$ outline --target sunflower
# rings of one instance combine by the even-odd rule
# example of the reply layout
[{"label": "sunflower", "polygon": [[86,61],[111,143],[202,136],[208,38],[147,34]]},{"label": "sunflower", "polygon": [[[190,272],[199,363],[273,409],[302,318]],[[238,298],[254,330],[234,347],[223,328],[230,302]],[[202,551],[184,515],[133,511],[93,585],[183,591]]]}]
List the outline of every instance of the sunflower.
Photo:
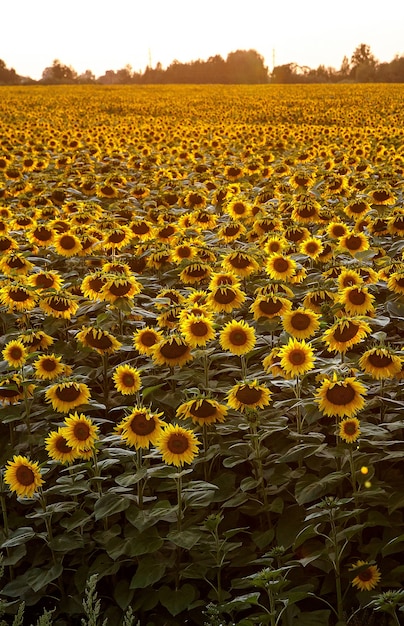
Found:
[{"label": "sunflower", "polygon": [[61,290],[63,282],[62,278],[59,272],[53,271],[42,271],[33,274],[28,277],[27,284],[39,291],[46,289],[50,289]]},{"label": "sunflower", "polygon": [[35,372],[36,377],[42,380],[53,380],[59,376],[64,375],[69,375],[72,371],[70,367],[65,365],[61,362],[62,357],[54,354],[47,354],[38,357],[33,363],[33,367]]},{"label": "sunflower", "polygon": [[18,249],[18,243],[12,238],[6,235],[0,235],[0,254],[8,254],[17,249]]},{"label": "sunflower", "polygon": [[29,352],[33,352],[41,350],[45,350],[51,346],[54,342],[54,338],[49,335],[41,330],[33,331],[35,330],[27,330],[20,335],[20,340],[27,348]]},{"label": "sunflower", "polygon": [[232,252],[226,255],[222,260],[222,265],[224,269],[235,274],[239,277],[245,278],[258,271],[259,265],[253,255],[243,252],[238,251],[236,252]]},{"label": "sunflower", "polygon": [[359,437],[361,433],[360,428],[360,423],[358,419],[354,417],[346,418],[341,420],[339,424],[339,437],[347,443],[352,443],[356,442]]},{"label": "sunflower", "polygon": [[324,249],[322,242],[318,239],[314,237],[309,237],[302,242],[299,246],[299,251],[314,260],[317,260],[320,256]]},{"label": "sunflower", "polygon": [[357,574],[352,581],[352,586],[356,587],[360,591],[370,591],[375,588],[378,584],[381,578],[381,573],[376,565],[372,565],[367,562],[362,560],[359,560],[352,566],[351,571],[356,572],[354,571],[359,570]]},{"label": "sunflower", "polygon": [[81,344],[94,350],[100,354],[111,354],[119,349],[123,345],[112,334],[107,331],[93,327],[83,327],[82,330],[77,333],[76,337]]},{"label": "sunflower", "polygon": [[348,287],[354,286],[358,286],[363,284],[363,280],[358,271],[351,269],[338,268],[337,285],[340,290],[344,290]]},{"label": "sunflower", "polygon": [[21,253],[12,251],[12,252],[6,254],[1,256],[0,261],[0,271],[8,276],[17,275],[25,275],[35,266],[31,262],[26,259]]},{"label": "sunflower", "polygon": [[46,390],[45,395],[46,400],[51,403],[54,410],[61,413],[66,413],[79,406],[87,403],[90,398],[90,391],[88,387],[85,383],[78,383],[74,381],[68,381],[54,384]]},{"label": "sunflower", "polygon": [[128,226],[132,232],[135,237],[141,241],[145,241],[149,240],[153,238],[153,230],[152,223],[144,219],[136,219],[130,222]]},{"label": "sunflower", "polygon": [[31,498],[44,482],[42,478],[38,463],[30,461],[26,456],[14,455],[12,461],[9,461],[5,469],[4,476],[4,482],[9,486],[10,490],[16,493],[20,497],[26,497]]},{"label": "sunflower", "polygon": [[250,310],[253,314],[253,318],[257,321],[261,318],[265,318],[269,319],[286,314],[291,308],[292,304],[289,299],[275,294],[269,294],[267,295],[257,295],[257,296],[253,304],[251,305]]},{"label": "sunflower", "polygon": [[280,254],[271,254],[268,258],[265,267],[266,271],[273,280],[278,280],[288,282],[288,278],[289,279],[294,276],[297,270],[297,265],[296,261],[288,256]]},{"label": "sunflower", "polygon": [[356,221],[362,218],[367,213],[371,210],[371,206],[367,202],[362,199],[355,199],[346,206],[344,208],[344,212],[349,218],[353,218]]},{"label": "sunflower", "polygon": [[242,168],[235,165],[230,165],[225,168],[225,170],[224,174],[227,179],[231,181],[236,181],[243,177],[244,173],[244,172]]},{"label": "sunflower", "polygon": [[155,345],[162,341],[164,336],[161,331],[150,327],[145,327],[134,332],[133,337],[133,343],[138,352],[143,355],[151,356],[153,352]]},{"label": "sunflower", "polygon": [[364,233],[360,232],[349,231],[346,235],[342,236],[338,241],[338,246],[343,252],[346,251],[350,253],[353,257],[357,253],[369,249],[369,243],[368,239]]},{"label": "sunflower", "polygon": [[280,364],[281,358],[279,355],[280,347],[276,347],[271,350],[267,356],[263,359],[262,364],[265,372],[270,374],[273,376],[280,376],[285,379],[292,379],[293,375],[285,371]]},{"label": "sunflower", "polygon": [[26,360],[27,356],[27,349],[21,341],[17,340],[10,340],[5,346],[2,352],[3,359],[8,363],[10,367],[17,369],[23,366]]},{"label": "sunflower", "polygon": [[207,204],[207,198],[202,194],[195,191],[190,191],[185,197],[182,202],[183,206],[184,206],[190,209],[204,209]]},{"label": "sunflower", "polygon": [[75,451],[79,452],[89,450],[93,448],[98,438],[98,428],[92,421],[92,420],[83,414],[79,414],[76,412],[69,415],[65,420],[65,426],[60,429],[60,432],[66,440],[67,444]]},{"label": "sunflower", "polygon": [[121,298],[130,299],[141,292],[141,285],[133,276],[121,276],[117,277],[108,278],[101,290],[102,298],[113,304]]},{"label": "sunflower", "polygon": [[184,240],[182,243],[174,247],[172,254],[172,259],[175,263],[179,264],[183,261],[194,260],[197,254],[196,246],[191,243],[192,242],[188,243]]},{"label": "sunflower", "polygon": [[287,248],[289,244],[285,238],[281,237],[270,237],[264,240],[263,247],[264,251],[269,255],[281,253]]},{"label": "sunflower", "polygon": [[388,289],[394,293],[401,295],[404,294],[404,270],[400,271],[395,271],[390,274],[387,281],[387,285]]},{"label": "sunflower", "polygon": [[53,243],[56,251],[58,254],[64,257],[71,257],[81,253],[82,247],[80,240],[77,236],[72,233],[68,232],[64,232],[56,236]]},{"label": "sunflower", "polygon": [[334,302],[334,293],[326,290],[318,289],[320,290],[311,291],[306,293],[303,299],[303,305],[306,309],[310,309],[316,313],[321,313],[323,307],[331,307]]},{"label": "sunflower", "polygon": [[327,416],[353,417],[364,408],[365,402],[363,395],[366,394],[366,387],[352,376],[339,381],[335,373],[332,379],[324,378],[320,386],[315,393],[315,401],[318,405],[321,412]]},{"label": "sunflower", "polygon": [[242,412],[247,409],[257,408],[261,409],[269,405],[271,400],[271,392],[265,385],[261,384],[260,385],[256,379],[250,382],[245,381],[235,384],[230,390],[227,395],[227,401],[229,406],[234,409]]},{"label": "sunflower", "polygon": [[125,364],[116,367],[115,371],[112,377],[116,390],[123,395],[130,395],[135,393],[139,391],[141,387],[141,381],[140,372],[135,368],[129,365]]},{"label": "sunflower", "polygon": [[342,222],[337,220],[333,220],[327,225],[326,230],[327,235],[331,239],[337,240],[344,236],[348,234],[349,230],[348,226]]},{"label": "sunflower", "polygon": [[18,312],[25,312],[31,310],[36,306],[37,302],[35,294],[31,288],[26,287],[19,283],[13,282],[14,283],[7,284],[0,288],[0,300],[1,304],[7,306],[9,312],[17,311]]},{"label": "sunflower", "polygon": [[99,269],[89,274],[83,278],[81,285],[81,290],[84,296],[89,299],[95,301],[100,300],[104,300],[104,295],[103,297],[102,291],[104,287],[108,281],[108,277],[107,277],[102,269]]},{"label": "sunflower", "polygon": [[164,422],[160,420],[162,413],[153,413],[148,409],[141,407],[134,407],[131,413],[127,416],[117,425],[116,429],[119,433],[123,441],[127,444],[133,446],[137,449],[142,448],[148,448],[150,444],[155,446],[165,426]]},{"label": "sunflower", "polygon": [[67,443],[66,437],[62,434],[62,428],[60,428],[56,431],[51,431],[46,439],[45,437],[45,448],[47,451],[50,458],[63,464],[69,464],[77,458],[77,451]]},{"label": "sunflower", "polygon": [[191,464],[198,452],[198,446],[201,445],[193,431],[184,428],[178,425],[168,424],[161,433],[156,444],[157,448],[162,455],[164,463],[180,467],[186,463]]},{"label": "sunflower", "polygon": [[45,291],[41,296],[39,303],[40,308],[48,315],[61,319],[70,319],[77,311],[79,307],[77,302],[77,298],[66,290],[60,290],[54,293],[52,292],[46,293]]},{"label": "sunflower", "polygon": [[202,313],[197,315],[191,313],[185,317],[180,322],[180,330],[188,344],[192,347],[196,347],[205,346],[209,341],[213,340],[216,334],[210,317]]},{"label": "sunflower", "polygon": [[243,200],[233,199],[224,207],[224,211],[229,214],[230,218],[235,221],[248,219],[252,214],[251,209],[251,205]]},{"label": "sunflower", "polygon": [[396,201],[391,188],[386,184],[382,184],[377,187],[369,191],[369,196],[371,201],[376,205],[395,205]]},{"label": "sunflower", "polygon": [[208,295],[206,301],[207,306],[216,313],[224,312],[229,313],[238,308],[244,303],[246,296],[244,292],[236,285],[229,286],[227,285],[222,285],[212,290]]},{"label": "sunflower", "polygon": [[107,230],[105,234],[104,233],[103,244],[107,250],[120,250],[130,243],[133,236],[132,230],[126,226],[122,225]]},{"label": "sunflower", "polygon": [[180,279],[183,284],[190,285],[198,283],[209,280],[212,272],[212,268],[210,264],[201,262],[194,262],[186,266],[180,273]]},{"label": "sunflower", "polygon": [[190,418],[194,424],[197,424],[201,426],[212,424],[218,422],[224,422],[228,410],[226,406],[213,399],[203,396],[196,399],[193,399],[183,403],[177,408],[176,415],[179,419],[185,419]]},{"label": "sunflower", "polygon": [[327,346],[329,350],[344,354],[348,349],[362,341],[371,331],[370,326],[365,322],[359,318],[351,318],[343,317],[336,322],[324,332],[322,339]]},{"label": "sunflower", "polygon": [[299,341],[293,337],[290,337],[288,343],[281,347],[278,354],[280,359],[280,365],[287,373],[294,376],[298,376],[306,373],[310,370],[314,368],[314,363],[315,359],[313,350],[310,344],[303,341],[305,340]]},{"label": "sunflower", "polygon": [[383,347],[375,347],[364,352],[359,361],[359,366],[363,371],[374,379],[381,380],[388,378],[392,378],[402,370],[402,362],[401,358],[393,353],[389,348]]},{"label": "sunflower", "polygon": [[156,294],[154,306],[157,310],[161,310],[166,308],[171,305],[180,305],[185,302],[185,298],[178,289],[163,289]]},{"label": "sunflower", "polygon": [[348,315],[356,316],[357,315],[369,315],[374,311],[373,302],[375,298],[372,294],[370,294],[367,288],[363,286],[354,285],[344,288],[336,301],[343,305],[344,309]]},{"label": "sunflower", "polygon": [[50,228],[48,228],[44,225],[39,224],[30,229],[27,234],[28,241],[33,244],[39,247],[46,247],[51,245],[54,243],[55,235],[56,235],[55,231]]},{"label": "sunflower", "polygon": [[302,307],[294,310],[289,310],[284,313],[282,317],[282,325],[285,331],[297,339],[306,339],[314,335],[320,326],[319,315],[309,309]]},{"label": "sunflower", "polygon": [[248,324],[243,320],[240,321],[232,320],[225,325],[220,332],[219,339],[220,344],[223,350],[227,350],[236,355],[243,355],[251,351],[255,347],[256,338],[255,329]]},{"label": "sunflower", "polygon": [[155,363],[159,365],[167,365],[171,367],[177,365],[181,367],[192,360],[193,356],[191,352],[191,347],[184,338],[176,334],[172,335],[161,340],[161,341],[154,345],[152,352],[152,358]]},{"label": "sunflower", "polygon": [[244,225],[240,222],[233,220],[228,223],[219,227],[218,234],[218,238],[225,243],[229,243],[241,238],[246,233],[246,229]]}]

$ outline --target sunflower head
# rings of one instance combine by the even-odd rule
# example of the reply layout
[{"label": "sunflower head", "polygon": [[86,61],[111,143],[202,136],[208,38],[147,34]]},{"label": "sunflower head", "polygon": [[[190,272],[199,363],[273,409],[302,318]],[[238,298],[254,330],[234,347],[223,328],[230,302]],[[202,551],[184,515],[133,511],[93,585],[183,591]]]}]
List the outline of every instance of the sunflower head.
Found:
[{"label": "sunflower head", "polygon": [[4,475],[4,482],[9,486],[10,490],[16,493],[20,497],[25,497],[32,498],[44,482],[42,478],[38,463],[30,461],[26,456],[14,455],[13,460],[8,462]]},{"label": "sunflower head", "polygon": [[238,321],[232,320],[226,324],[220,332],[219,341],[223,350],[227,350],[236,355],[242,355],[251,351],[255,347],[256,338],[255,329],[243,320]]},{"label": "sunflower head", "polygon": [[360,591],[370,591],[375,588],[380,581],[381,577],[381,574],[377,566],[362,560],[358,560],[351,568],[351,572],[356,573],[352,581],[352,585]]},{"label": "sunflower head", "polygon": [[156,445],[162,456],[163,461],[167,464],[179,467],[188,464],[192,463],[198,452],[198,447],[201,445],[193,431],[190,430],[176,424],[168,424],[161,433]]}]

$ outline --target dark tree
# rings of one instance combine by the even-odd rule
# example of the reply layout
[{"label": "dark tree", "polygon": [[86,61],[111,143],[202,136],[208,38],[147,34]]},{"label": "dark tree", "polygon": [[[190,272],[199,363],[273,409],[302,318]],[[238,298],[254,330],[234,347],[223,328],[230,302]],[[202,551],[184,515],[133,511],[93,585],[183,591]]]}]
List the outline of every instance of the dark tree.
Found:
[{"label": "dark tree", "polygon": [[75,70],[69,66],[62,64],[58,59],[54,59],[52,66],[45,68],[42,74],[41,82],[48,83],[70,83],[75,82],[77,78],[77,74]]}]

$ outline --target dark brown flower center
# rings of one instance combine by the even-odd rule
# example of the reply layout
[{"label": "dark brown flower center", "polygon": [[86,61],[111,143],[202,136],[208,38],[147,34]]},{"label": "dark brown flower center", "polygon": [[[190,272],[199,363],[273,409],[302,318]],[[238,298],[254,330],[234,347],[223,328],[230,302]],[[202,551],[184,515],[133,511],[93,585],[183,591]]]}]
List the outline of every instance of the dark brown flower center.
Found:
[{"label": "dark brown flower center", "polygon": [[167,442],[167,448],[172,454],[176,454],[180,455],[184,453],[188,450],[189,446],[189,442],[186,436],[180,433],[174,433],[170,435],[170,436]]},{"label": "dark brown flower center", "polygon": [[216,409],[210,402],[203,399],[201,403],[195,402],[191,405],[190,411],[194,417],[203,418],[209,418],[216,414]]},{"label": "dark brown flower center", "polygon": [[279,273],[283,273],[287,271],[290,267],[289,263],[286,259],[282,258],[275,258],[273,262],[273,267],[275,271]]},{"label": "dark brown flower center", "polygon": [[244,269],[250,266],[251,262],[249,258],[244,255],[239,254],[232,256],[229,260],[230,264],[234,267],[238,269]]},{"label": "dark brown flower center", "polygon": [[52,237],[52,231],[49,230],[43,227],[37,227],[33,232],[35,238],[39,240],[44,242],[48,241],[53,238]]},{"label": "dark brown flower center", "polygon": [[57,362],[55,359],[51,358],[43,358],[41,362],[41,367],[47,372],[53,372],[57,367]]},{"label": "dark brown flower center", "polygon": [[190,266],[186,271],[186,274],[191,277],[196,278],[201,278],[207,275],[207,270],[205,267],[198,265],[194,266]]},{"label": "dark brown flower center", "polygon": [[389,193],[383,190],[377,190],[372,193],[372,195],[374,200],[378,202],[383,202],[387,200],[391,197]]},{"label": "dark brown flower center", "polygon": [[190,325],[190,329],[191,333],[197,337],[203,337],[208,334],[209,328],[207,324],[203,321],[196,321],[198,322],[194,322]]},{"label": "dark brown flower center", "polygon": [[50,288],[54,285],[55,281],[54,277],[50,276],[48,276],[45,274],[38,274],[35,278],[35,283],[37,287],[44,288]]},{"label": "dark brown flower center", "polygon": [[102,279],[102,278],[97,277],[95,278],[91,278],[88,283],[90,289],[96,292],[100,292],[106,282],[106,279]]},{"label": "dark brown flower center", "polygon": [[238,234],[240,230],[240,226],[236,225],[232,226],[226,226],[223,231],[224,236],[230,237]]},{"label": "dark brown flower center", "polygon": [[351,421],[345,421],[347,422],[343,424],[343,429],[345,434],[349,436],[352,436],[357,434],[357,426],[355,422]]},{"label": "dark brown flower center", "polygon": [[358,289],[354,289],[349,292],[348,300],[353,304],[359,306],[364,304],[366,300],[366,294],[362,291]]},{"label": "dark brown flower center", "polygon": [[238,389],[235,395],[238,401],[245,405],[252,405],[257,403],[261,400],[263,393],[261,389],[247,386],[243,386]]},{"label": "dark brown flower center", "polygon": [[17,480],[19,484],[27,487],[31,485],[35,482],[35,477],[34,473],[31,468],[24,465],[20,465],[16,470],[16,474],[15,475]]},{"label": "dark brown flower center", "polygon": [[74,435],[77,440],[82,441],[86,441],[88,438],[90,434],[90,428],[88,424],[82,421],[75,423],[73,430]]},{"label": "dark brown flower center", "polygon": [[230,332],[229,337],[229,341],[232,345],[237,346],[242,346],[246,344],[248,340],[248,336],[246,332],[244,330],[240,329],[235,329]]},{"label": "dark brown flower center", "polygon": [[289,361],[292,365],[301,365],[305,363],[306,361],[306,355],[304,351],[299,348],[295,348],[288,353],[288,357],[287,357]]},{"label": "dark brown flower center", "polygon": [[259,306],[260,311],[265,315],[274,315],[278,313],[282,308],[283,304],[281,300],[267,299],[269,300],[264,300],[260,301]]},{"label": "dark brown flower center", "polygon": [[141,335],[140,341],[144,346],[149,347],[153,346],[157,342],[157,338],[155,334],[151,331],[144,331]]},{"label": "dark brown flower center", "polygon": [[121,380],[123,386],[128,387],[133,387],[135,384],[135,379],[134,375],[128,372],[127,372],[122,375]]},{"label": "dark brown flower center", "polygon": [[62,312],[69,310],[69,309],[71,305],[67,299],[58,297],[56,296],[52,296],[46,299],[46,304],[55,311]]},{"label": "dark brown flower center", "polygon": [[229,304],[236,300],[236,294],[232,289],[228,288],[219,288],[214,294],[214,299],[217,303],[222,304]]},{"label": "dark brown flower center", "polygon": [[129,293],[132,287],[132,285],[128,282],[126,283],[120,284],[112,283],[108,288],[109,292],[114,296],[120,297],[124,296]]},{"label": "dark brown flower center", "polygon": [[59,436],[55,443],[55,448],[56,446],[57,451],[63,454],[67,454],[71,452],[72,452],[73,448],[68,445],[66,440],[63,436]]},{"label": "dark brown flower center", "polygon": [[150,226],[145,222],[142,222],[138,223],[134,223],[131,225],[131,229],[133,233],[139,235],[146,234],[151,231],[150,230]]},{"label": "dark brown flower center", "polygon": [[0,251],[4,251],[8,249],[12,245],[12,241],[10,239],[6,237],[2,237],[0,240]]},{"label": "dark brown flower center", "polygon": [[188,345],[184,344],[179,344],[176,342],[167,342],[160,347],[160,352],[164,358],[171,359],[176,359],[181,357],[185,355],[189,349]]},{"label": "dark brown flower center", "polygon": [[156,426],[154,421],[152,418],[148,419],[147,418],[146,414],[142,412],[137,412],[132,418],[129,425],[132,432],[137,435],[142,436],[146,436],[150,434],[154,431]]},{"label": "dark brown flower center", "polygon": [[380,355],[374,352],[375,353],[369,354],[367,359],[368,361],[373,367],[378,368],[383,368],[387,367],[392,364],[393,360],[390,355],[384,354]]},{"label": "dark brown flower center", "polygon": [[339,385],[338,383],[326,390],[326,397],[329,402],[334,405],[340,406],[344,406],[348,405],[355,399],[356,395],[356,391],[349,383],[345,385],[341,383]]},{"label": "dark brown flower center", "polygon": [[98,332],[91,331],[86,334],[85,341],[90,347],[96,348],[102,350],[106,350],[111,348],[113,344],[112,340],[108,335],[104,334],[100,335]]},{"label": "dark brown flower center", "polygon": [[14,288],[10,289],[9,294],[8,293],[9,298],[15,302],[23,302],[29,299],[31,297],[30,296],[29,292],[25,291],[24,289],[18,288]]},{"label": "dark brown flower center", "polygon": [[306,330],[310,325],[310,320],[311,322],[309,315],[305,314],[306,313],[297,312],[291,317],[290,322],[292,327],[296,330]]},{"label": "dark brown flower center", "polygon": [[20,347],[16,346],[14,346],[10,349],[9,354],[10,358],[14,360],[18,360],[23,356],[23,352]]},{"label": "dark brown flower center", "polygon": [[373,577],[372,572],[370,568],[368,568],[362,571],[358,574],[358,578],[363,582],[367,582],[371,581]]},{"label": "dark brown flower center", "polygon": [[333,336],[334,340],[338,342],[348,342],[356,336],[359,331],[359,326],[358,326],[352,322],[347,322],[349,323],[342,327],[338,326],[335,330]]},{"label": "dark brown flower center", "polygon": [[334,225],[332,228],[331,233],[334,238],[338,238],[343,236],[345,234],[346,230],[343,225]]},{"label": "dark brown flower center", "polygon": [[59,244],[63,249],[68,250],[72,250],[76,246],[76,242],[75,238],[70,235],[63,235],[59,240]]},{"label": "dark brown flower center", "polygon": [[81,394],[80,388],[73,385],[68,385],[70,386],[56,387],[55,394],[58,399],[64,402],[73,402],[77,401]]},{"label": "dark brown flower center", "polygon": [[361,247],[362,241],[363,240],[359,237],[354,235],[351,235],[345,239],[345,244],[348,250],[357,250]]}]

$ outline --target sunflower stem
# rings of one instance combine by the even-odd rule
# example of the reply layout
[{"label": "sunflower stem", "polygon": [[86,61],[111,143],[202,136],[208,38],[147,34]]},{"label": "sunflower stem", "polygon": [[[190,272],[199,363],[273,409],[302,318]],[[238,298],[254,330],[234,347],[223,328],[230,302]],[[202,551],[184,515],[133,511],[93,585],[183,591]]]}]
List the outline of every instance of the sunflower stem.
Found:
[{"label": "sunflower stem", "polygon": [[[2,513],[3,521],[3,530],[6,540],[9,535],[9,530],[7,510],[6,503],[4,495],[4,490],[5,488],[3,480],[3,474],[0,470],[0,497]],[[10,580],[13,580],[14,574],[13,566],[10,564],[8,568],[9,572]],[[6,552],[8,558],[10,555],[10,549],[6,546]]]},{"label": "sunflower stem", "polygon": [[268,509],[268,501],[266,489],[263,469],[263,465],[261,455],[261,450],[259,434],[257,430],[257,426],[256,422],[250,422],[250,436],[252,441],[252,445],[254,453],[254,462],[256,475],[260,486],[261,493],[263,505],[267,519],[267,523],[269,526],[271,522],[270,517]]},{"label": "sunflower stem", "polygon": [[103,376],[103,391],[105,410],[105,416],[109,415],[108,414],[108,406],[109,392],[109,388],[108,381],[109,383],[108,374],[108,354],[104,353],[102,354]]},{"label": "sunflower stem", "polygon": [[[141,478],[137,483],[137,491],[138,505],[139,509],[143,509],[143,487],[144,489],[143,481]],[[142,466],[142,449],[140,446],[136,451],[136,468],[138,472],[141,470]]]},{"label": "sunflower stem", "polygon": [[384,421],[385,411],[385,404],[383,400],[384,392],[384,379],[381,379],[380,384],[380,419],[382,423]]},{"label": "sunflower stem", "polygon": [[208,436],[207,425],[204,423],[202,427],[203,439],[203,443],[205,459],[203,464],[204,466],[204,476],[205,482],[209,482],[209,473],[208,462],[206,458],[206,457],[208,450],[209,445],[208,442]]},{"label": "sunflower stem", "polygon": [[343,603],[341,583],[340,560],[340,553],[337,534],[337,529],[335,524],[334,515],[334,509],[330,509],[330,513],[331,535],[331,540],[333,545],[334,557],[335,580],[336,588],[337,610],[338,623],[345,624],[343,608]]},{"label": "sunflower stem", "polygon": [[177,529],[180,533],[182,530],[182,473],[180,472],[176,479],[177,487],[177,504],[178,508],[177,515]]},{"label": "sunflower stem", "polygon": [[207,390],[209,386],[209,361],[208,356],[206,350],[203,350],[203,360],[204,378],[204,382],[205,390]]},{"label": "sunflower stem", "polygon": [[243,353],[241,356],[240,354],[241,370],[241,376],[242,380],[246,380],[247,376],[247,366],[245,356]]}]

